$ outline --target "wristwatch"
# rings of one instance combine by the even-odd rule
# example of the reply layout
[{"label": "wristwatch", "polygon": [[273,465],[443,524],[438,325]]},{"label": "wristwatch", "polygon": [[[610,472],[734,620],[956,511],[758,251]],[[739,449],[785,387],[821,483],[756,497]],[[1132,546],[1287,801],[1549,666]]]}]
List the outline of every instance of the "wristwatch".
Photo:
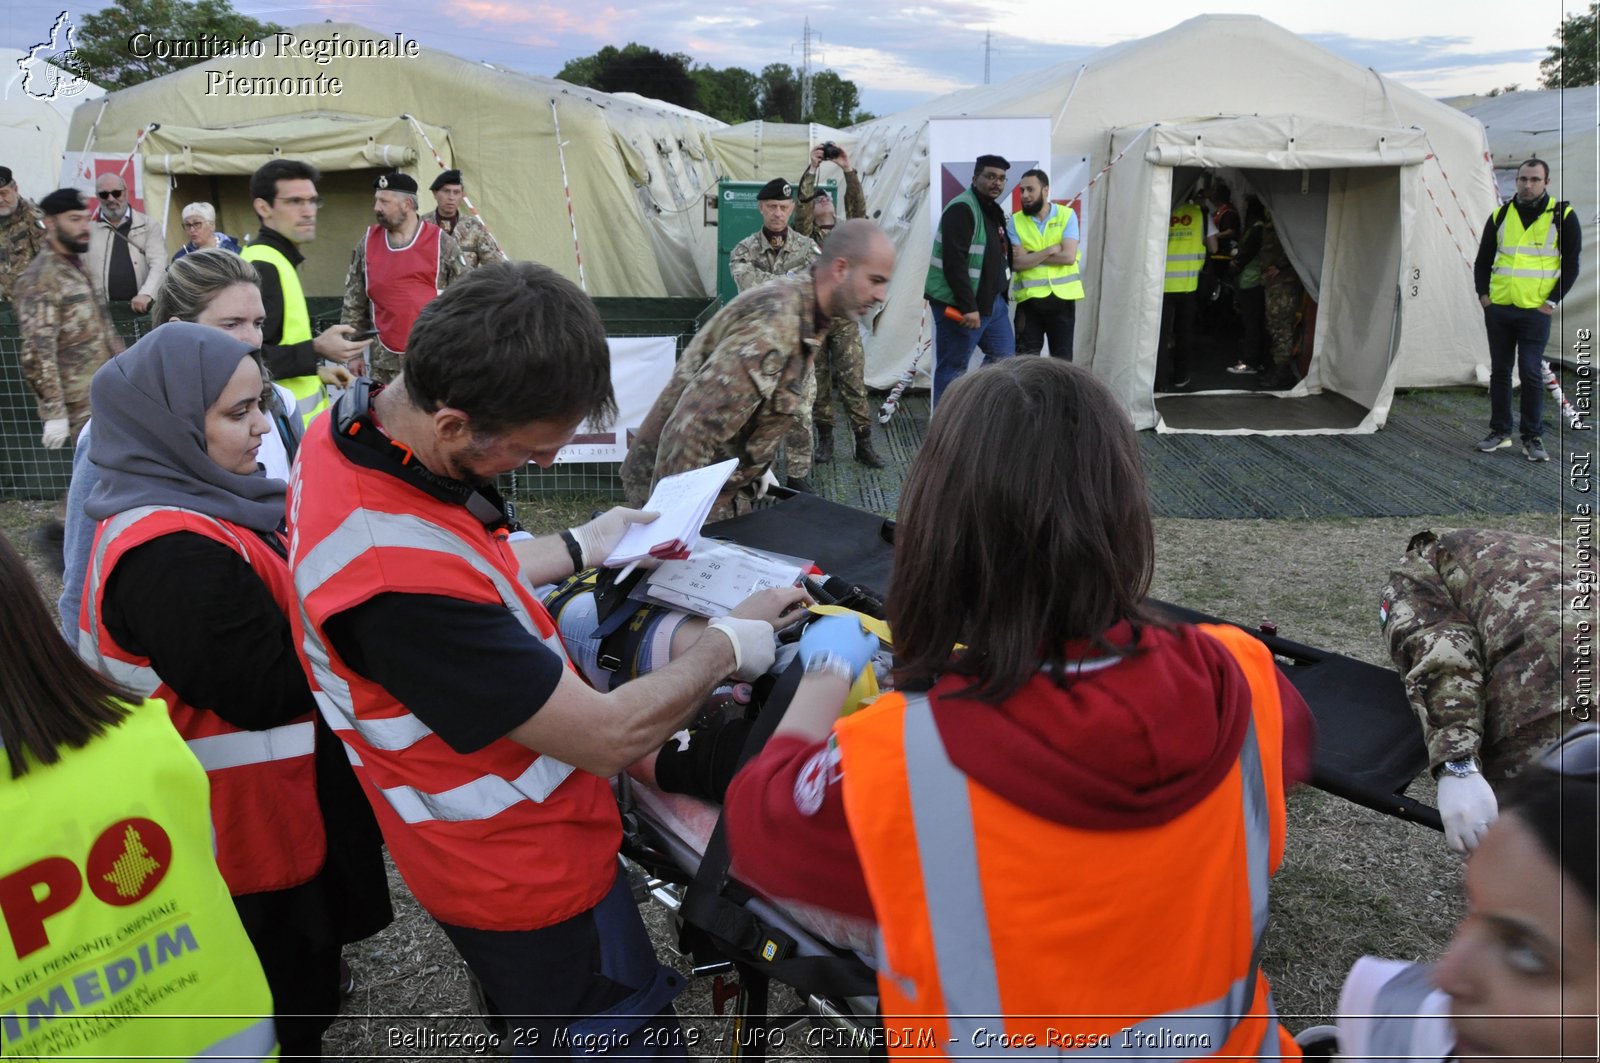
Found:
[{"label": "wristwatch", "polygon": [[1478,761],[1474,756],[1457,760],[1447,760],[1434,769],[1434,778],[1438,779],[1447,774],[1460,778],[1464,778],[1481,773],[1481,769]]}]

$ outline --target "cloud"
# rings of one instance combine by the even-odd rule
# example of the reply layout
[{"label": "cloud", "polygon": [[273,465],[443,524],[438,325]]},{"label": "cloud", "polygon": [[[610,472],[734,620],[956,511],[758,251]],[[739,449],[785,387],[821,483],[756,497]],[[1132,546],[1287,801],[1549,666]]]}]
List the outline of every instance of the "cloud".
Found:
[{"label": "cloud", "polygon": [[854,81],[862,90],[907,91],[936,95],[965,87],[968,83],[908,62],[900,56],[875,48],[838,45],[827,48],[827,66],[842,77]]}]

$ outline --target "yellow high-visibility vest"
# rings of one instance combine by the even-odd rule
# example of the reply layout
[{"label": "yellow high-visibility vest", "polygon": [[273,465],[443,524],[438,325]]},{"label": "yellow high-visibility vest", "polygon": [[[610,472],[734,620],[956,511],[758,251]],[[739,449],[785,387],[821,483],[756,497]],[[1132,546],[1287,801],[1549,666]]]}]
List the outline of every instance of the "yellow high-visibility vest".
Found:
[{"label": "yellow high-visibility vest", "polygon": [[[252,243],[241,252],[242,257],[256,264],[259,270],[263,265],[272,267],[277,273],[283,298],[283,324],[278,344],[286,346],[310,340],[312,336],[308,307],[295,268],[278,249],[259,243]],[[308,426],[315,415],[331,405],[319,376],[312,374],[275,380],[295,396],[297,410],[304,426]]]},{"label": "yellow high-visibility vest", "polygon": [[1165,280],[1163,289],[1164,293],[1185,293],[1197,290],[1200,272],[1205,259],[1204,233],[1205,213],[1201,206],[1192,202],[1186,202],[1173,208],[1169,224]]},{"label": "yellow high-visibility vest", "polygon": [[[1083,299],[1084,291],[1080,276],[1081,255],[1070,265],[1043,264],[1016,272],[1013,277],[1014,298],[1018,302],[1050,295],[1069,300]],[[1072,208],[1057,203],[1049,220],[1041,227],[1036,217],[1019,212],[1012,215],[1022,250],[1032,252],[1060,243],[1068,223],[1073,217]]]},{"label": "yellow high-visibility vest", "polygon": [[1513,202],[1501,207],[1501,219],[1497,233],[1497,251],[1491,268],[1490,293],[1491,303],[1529,309],[1537,308],[1549,298],[1560,278],[1561,256],[1558,239],[1560,226],[1556,219],[1556,207],[1561,205],[1563,219],[1572,211],[1569,205],[1549,202],[1534,224],[1525,228]]}]

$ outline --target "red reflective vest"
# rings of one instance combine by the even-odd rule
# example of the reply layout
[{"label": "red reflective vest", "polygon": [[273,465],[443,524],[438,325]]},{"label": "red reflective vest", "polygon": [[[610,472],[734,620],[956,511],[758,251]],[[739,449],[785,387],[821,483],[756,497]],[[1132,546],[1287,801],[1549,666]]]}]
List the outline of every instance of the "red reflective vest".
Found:
[{"label": "red reflective vest", "polygon": [[422,309],[437,296],[440,261],[441,231],[437,225],[419,219],[419,227],[411,242],[400,248],[389,248],[386,231],[379,225],[370,226],[365,239],[365,289],[370,300],[373,323],[384,346],[396,354],[404,353],[412,326]]},{"label": "red reflective vest", "polygon": [[314,422],[303,441],[290,485],[291,569],[302,609],[294,616],[296,641],[325,717],[344,742],[373,807],[395,864],[420,903],[439,921],[492,931],[539,929],[588,910],[604,897],[614,878],[622,827],[607,781],[503,738],[469,754],[456,752],[384,688],[352,670],[334,651],[325,634],[327,620],[385,592],[439,595],[507,608],[529,633],[566,659],[557,628],[522,576],[504,532],[492,533],[464,507],[442,502],[387,472],[359,468],[339,452],[328,417]]},{"label": "red reflective vest", "polygon": [[286,562],[250,530],[190,510],[151,506],[127,511],[99,523],[80,607],[79,654],[97,670],[143,696],[165,700],[173,723],[210,779],[218,864],[231,893],[236,896],[287,888],[307,882],[323,867],[327,840],[317,799],[314,758],[315,732],[310,713],[268,730],[242,730],[210,711],[185,704],[151,666],[149,658],[129,652],[115,642],[103,624],[104,590],[117,563],[129,550],[164,535],[187,531],[207,537],[242,555],[267,587],[277,605],[288,615],[296,611]]},{"label": "red reflective vest", "polygon": [[1237,761],[1213,792],[1166,824],[1138,830],[1087,830],[1044,819],[994,794],[951,764],[926,695],[892,694],[837,724],[846,813],[880,926],[879,983],[885,1024],[912,1053],[1002,1057],[1014,1052],[1125,1058],[1298,1058],[1299,1050],[1277,1021],[1266,979],[1257,966],[1268,911],[1267,880],[1281,861],[1286,820],[1282,780],[1282,711],[1270,651],[1237,628],[1206,627],[1237,659],[1250,685],[1253,718]]}]

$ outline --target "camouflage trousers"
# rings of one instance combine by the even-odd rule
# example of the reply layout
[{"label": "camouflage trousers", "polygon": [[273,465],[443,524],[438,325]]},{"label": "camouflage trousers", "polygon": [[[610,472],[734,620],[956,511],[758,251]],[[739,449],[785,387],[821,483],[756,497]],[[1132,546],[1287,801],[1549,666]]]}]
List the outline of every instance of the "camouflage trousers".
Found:
[{"label": "camouflage trousers", "polygon": [[1302,288],[1298,280],[1287,280],[1265,287],[1265,312],[1267,332],[1269,337],[1272,360],[1275,365],[1284,365],[1294,361],[1294,339],[1296,320],[1302,300]]},{"label": "camouflage trousers", "polygon": [[864,349],[858,324],[850,318],[833,319],[824,347],[815,364],[816,396],[811,416],[816,425],[832,428],[835,423],[835,408],[833,390],[836,384],[844,403],[854,436],[870,431],[872,426],[872,410],[864,382]]},{"label": "camouflage trousers", "polygon": [[374,338],[371,342],[371,348],[367,359],[369,374],[375,382],[386,385],[398,376],[403,366],[403,355],[392,351],[385,347],[380,339]]},{"label": "camouflage trousers", "polygon": [[785,471],[787,477],[802,478],[808,477],[812,469],[813,422],[813,410],[818,400],[817,369],[819,364],[815,363],[804,376],[802,383],[802,401],[799,414],[784,437]]}]

